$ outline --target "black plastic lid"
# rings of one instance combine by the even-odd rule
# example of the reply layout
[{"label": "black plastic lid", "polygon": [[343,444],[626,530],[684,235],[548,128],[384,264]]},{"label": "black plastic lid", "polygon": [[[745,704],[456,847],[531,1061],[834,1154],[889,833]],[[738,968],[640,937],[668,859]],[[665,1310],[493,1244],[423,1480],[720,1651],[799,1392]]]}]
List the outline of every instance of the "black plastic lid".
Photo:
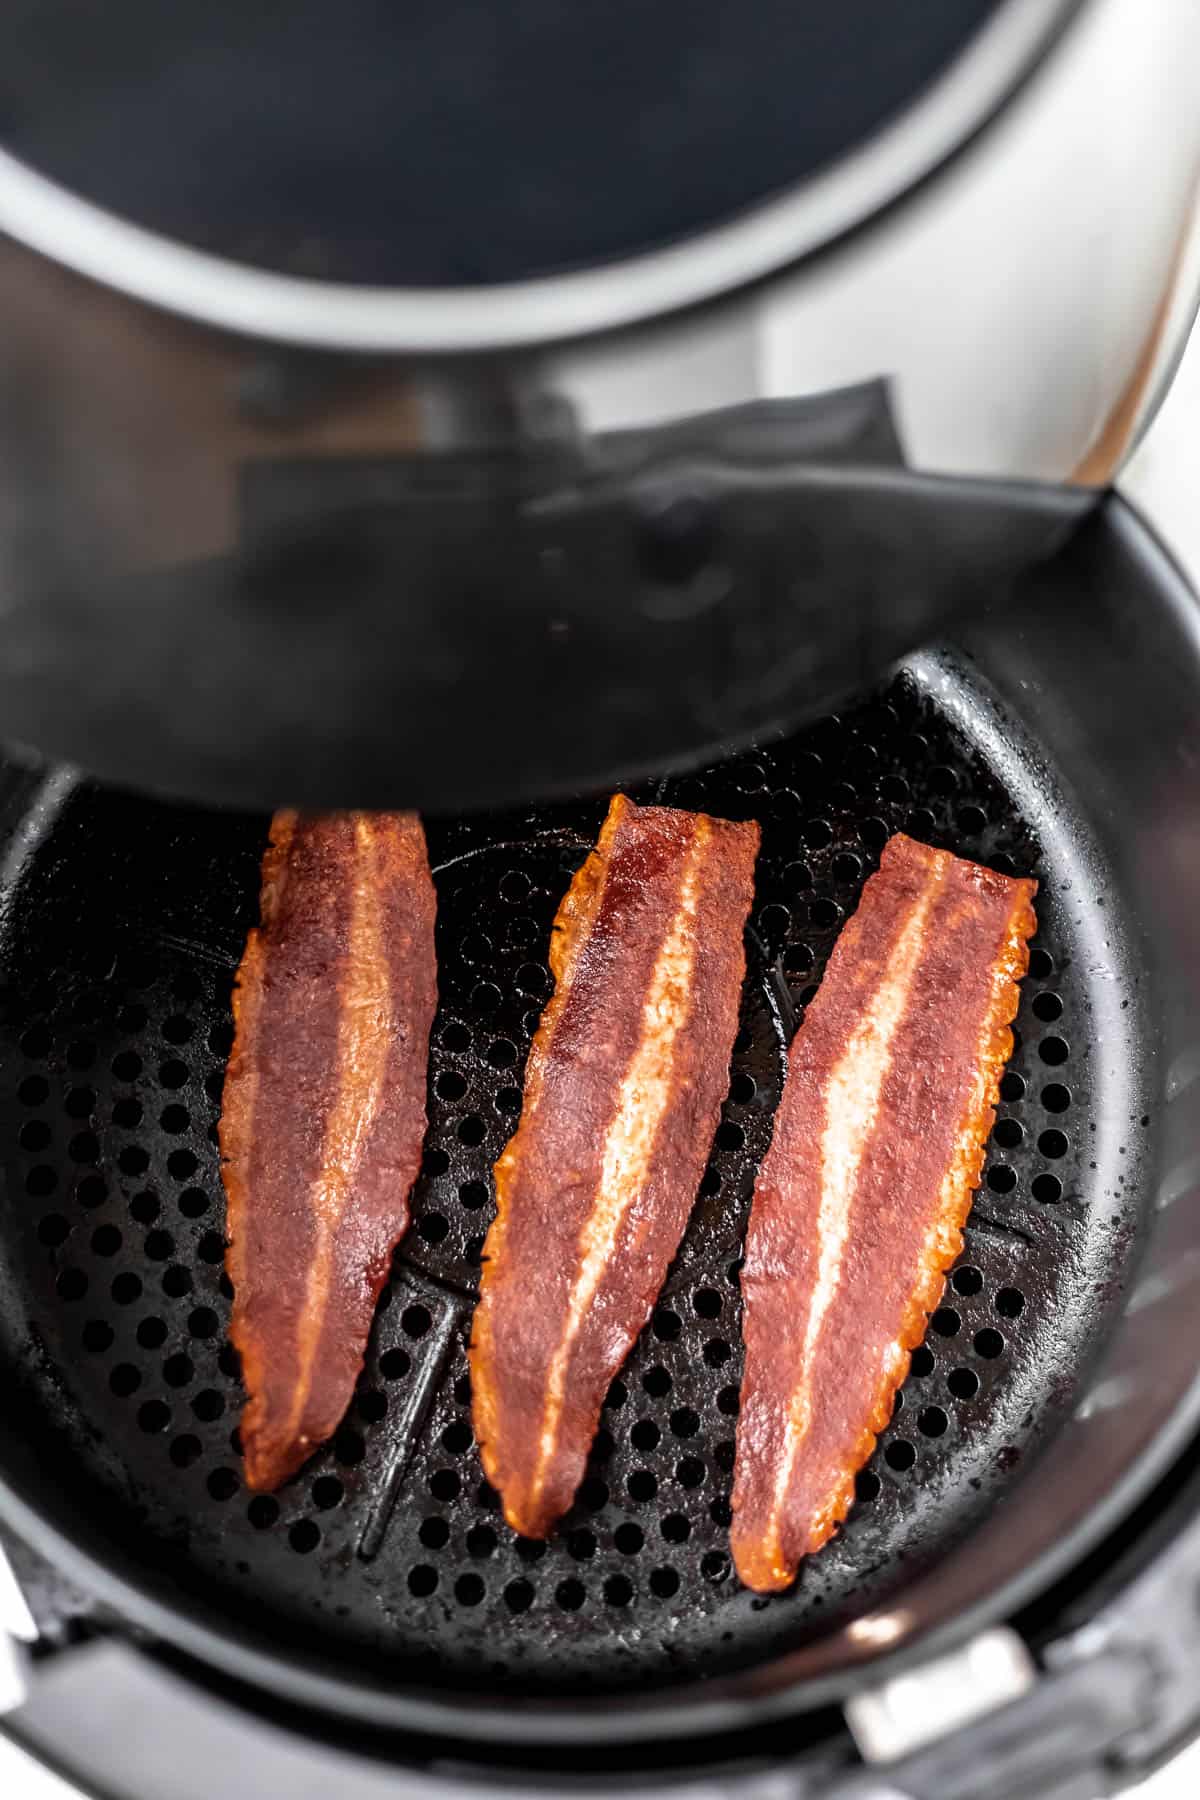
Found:
[{"label": "black plastic lid", "polygon": [[610,261],[703,231],[814,174],[898,115],[962,49],[1004,0],[551,0],[304,0],[255,5],[244,0],[15,0],[0,30],[0,142],[23,160],[78,193],[164,235],[261,267],[354,283],[417,286],[492,284]]}]

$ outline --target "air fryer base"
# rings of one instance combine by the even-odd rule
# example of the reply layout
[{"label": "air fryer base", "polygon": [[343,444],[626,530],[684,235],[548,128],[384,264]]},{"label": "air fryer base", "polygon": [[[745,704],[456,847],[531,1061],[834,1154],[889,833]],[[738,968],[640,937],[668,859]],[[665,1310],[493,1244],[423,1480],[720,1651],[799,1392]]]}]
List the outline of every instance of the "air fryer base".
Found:
[{"label": "air fryer base", "polygon": [[[839,717],[705,772],[657,783],[653,798],[762,822],[749,969],[729,1091],[699,1200],[652,1319],[612,1387],[578,1500],[547,1544],[518,1539],[504,1524],[472,1443],[465,1337],[491,1199],[491,1169],[520,1112],[522,1062],[551,982],[545,961],[554,908],[597,831],[603,800],[426,826],[438,890],[439,1010],[431,1044],[428,1129],[412,1224],[380,1306],[357,1396],[340,1430],[276,1496],[245,1494],[235,1427],[244,1398],[230,1345],[217,1131],[235,965],[256,910],[264,824],[62,783],[30,809],[40,828],[11,888],[2,969],[0,1144],[10,1198],[4,1263],[8,1344],[44,1459],[121,1545],[246,1638],[270,1636],[381,1689],[488,1690],[522,1705],[690,1687],[804,1653],[823,1667],[862,1615],[899,1605],[914,1578],[979,1525],[1054,1430],[1103,1337],[1137,1236],[1140,1171],[1154,1123],[1139,1085],[1146,1044],[1117,906],[1086,840],[1061,809],[1051,838],[1033,765],[1017,752],[1004,772],[989,766],[984,700],[949,670],[920,670]],[[889,835],[898,829],[1040,881],[1038,929],[985,1176],[948,1289],[843,1529],[784,1597],[756,1597],[732,1576],[727,1538],[741,1359],[739,1268],[751,1190],[781,1088],[786,1038]]]},{"label": "air fryer base", "polygon": [[[573,1744],[588,1743],[585,1766],[679,1766],[692,1755],[717,1765],[716,1733],[754,1730],[726,1748],[788,1761],[805,1742],[830,1776],[829,1713],[811,1713],[802,1727],[793,1715],[918,1663],[931,1648],[962,1640],[992,1618],[1026,1618],[1055,1663],[1063,1622],[1096,1617],[1081,1559],[1121,1525],[1186,1446],[1197,1417],[1192,1341],[1197,1118],[1184,1102],[1200,1069],[1200,920],[1186,854],[1197,814],[1198,669],[1194,601],[1186,585],[1125,507],[1112,502],[1018,606],[984,621],[957,657],[921,661],[922,682],[951,716],[965,707],[1002,778],[1009,758],[1025,756],[1044,844],[1059,858],[1070,822],[1087,820],[1088,867],[1107,876],[1072,898],[1105,902],[1089,957],[1128,955],[1129,989],[1101,980],[1092,991],[1094,1042],[1117,1049],[1124,1080],[1143,1077],[1157,1096],[1143,1113],[1106,1114],[1115,1158],[1135,1117],[1158,1141],[1161,1154],[1134,1185],[1144,1210],[1141,1264],[1132,1282],[1090,1296],[1111,1311],[1095,1361],[1073,1367],[1057,1430],[1028,1479],[1015,1480],[963,1543],[916,1571],[890,1615],[900,1626],[900,1648],[887,1657],[861,1651],[854,1664],[828,1658],[829,1639],[738,1678],[721,1676],[660,1702],[638,1694],[587,1707],[570,1700],[538,1723],[478,1688],[450,1704],[399,1707],[388,1695],[353,1696],[335,1672],[306,1670],[298,1656],[267,1664],[250,1646],[210,1635],[191,1596],[138,1567],[106,1560],[102,1533],[70,1513],[69,1496],[38,1490],[36,1464],[12,1444],[3,1510],[65,1568],[82,1575],[115,1612],[224,1667],[229,1677],[269,1686],[308,1707],[305,1730],[323,1730],[340,1709],[380,1728],[391,1722],[427,1732],[426,1750],[476,1737],[478,1767],[546,1765],[546,1754],[519,1747],[519,1737],[558,1738],[554,1766],[579,1768]],[[1123,1683],[1128,1703],[1089,1707],[1095,1747],[1145,1725],[1145,1749],[1168,1700],[1139,1679]],[[1167,1530],[1143,1515],[1130,1551],[1157,1550]],[[1109,1642],[1103,1634],[1075,1638],[1080,1667]],[[1013,716],[1033,727],[1046,758],[1028,755]],[[1086,1672],[1060,1667],[1055,1678],[1088,1695]],[[963,679],[964,654],[988,673],[984,688]],[[1128,936],[1102,924],[1124,900]],[[1130,1028],[1147,1054],[1132,1072],[1127,1055]],[[659,1750],[615,1747],[639,1734]],[[665,1740],[679,1730],[691,1733],[685,1746]],[[1134,1633],[1131,1653],[1140,1669],[1141,1641]],[[401,1740],[387,1739],[378,1748],[395,1755]],[[1037,1599],[1051,1612],[1021,1614]]]}]

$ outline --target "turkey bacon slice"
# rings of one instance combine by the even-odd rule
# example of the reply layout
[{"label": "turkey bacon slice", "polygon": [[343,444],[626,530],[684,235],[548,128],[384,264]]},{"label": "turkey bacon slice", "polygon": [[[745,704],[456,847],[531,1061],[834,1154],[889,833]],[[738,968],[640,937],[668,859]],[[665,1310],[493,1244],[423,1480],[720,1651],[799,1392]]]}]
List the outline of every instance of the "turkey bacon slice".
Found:
[{"label": "turkey bacon slice", "polygon": [[261,923],[249,936],[233,995],[235,1041],[226,1072],[219,1132],[228,1219],[227,1269],[234,1288],[231,1336],[241,1358],[248,1399],[241,1422],[247,1484],[261,1490],[279,1486],[336,1429],[351,1398],[393,1251],[406,1230],[425,1129],[428,1044],[436,1004],[435,897],[421,824],[414,814],[346,813],[314,816],[279,811],[273,819],[262,871]]},{"label": "turkey bacon slice", "polygon": [[1035,921],[1033,880],[1013,879],[899,835],[892,837],[835,949],[792,1048],[772,1143],[756,1181],[742,1279],[746,1355],[737,1438],[731,1540],[738,1575],[750,1587],[766,1593],[789,1586],[802,1559],[825,1543],[849,1510],[856,1473],[870,1456],[957,1255],[991,1126]]},{"label": "turkey bacon slice", "polygon": [[576,875],[557,915],[549,956],[556,983],[529,1054],[520,1125],[496,1164],[497,1215],[487,1238],[471,1351],[474,1421],[484,1467],[512,1527],[531,1537],[544,1536],[570,1504],[582,1476],[606,1391],[651,1312],[691,1212],[725,1094],[744,974],[743,929],[752,900],[759,827],[661,807],[641,807],[617,795],[592,853]]}]

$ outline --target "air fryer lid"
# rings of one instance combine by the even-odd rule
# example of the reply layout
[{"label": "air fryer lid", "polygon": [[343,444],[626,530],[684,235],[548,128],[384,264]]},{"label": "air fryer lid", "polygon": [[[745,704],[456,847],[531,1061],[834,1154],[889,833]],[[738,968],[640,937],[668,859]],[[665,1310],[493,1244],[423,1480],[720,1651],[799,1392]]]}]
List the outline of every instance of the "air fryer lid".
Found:
[{"label": "air fryer lid", "polygon": [[252,8],[226,0],[128,1],[101,11],[77,0],[32,0],[8,12],[0,84],[0,139],[9,151],[71,190],[152,231],[244,263],[341,282],[420,288],[514,281],[628,256],[710,228],[820,171],[896,117],[932,83],[999,9],[1003,0],[924,0],[899,18],[890,0],[745,0],[734,15],[720,0],[621,0],[565,7],[542,0],[449,0],[384,8],[361,0]]},{"label": "air fryer lid", "polygon": [[[595,788],[711,757],[816,713],[877,681],[895,660],[1006,591],[1015,576],[1054,551],[1096,499],[1079,490],[921,476],[892,466],[900,452],[882,384],[795,401],[749,405],[645,430],[449,453],[301,455],[255,411],[255,381],[273,370],[245,356],[195,372],[217,386],[223,466],[202,491],[233,540],[214,554],[183,556],[187,512],[128,510],[100,480],[106,426],[74,451],[59,482],[43,483],[38,460],[11,459],[23,554],[6,571],[0,713],[4,734],[112,780],[193,799],[246,806],[415,806],[424,812],[495,806]],[[109,382],[89,417],[143,431],[149,405],[168,445],[176,442],[171,370],[151,360],[131,418],[124,416],[125,384]],[[282,404],[321,408],[351,381],[347,371],[294,359],[276,368]],[[79,404],[44,341],[33,366],[73,417]],[[20,441],[25,393],[17,382],[0,424]]]}]

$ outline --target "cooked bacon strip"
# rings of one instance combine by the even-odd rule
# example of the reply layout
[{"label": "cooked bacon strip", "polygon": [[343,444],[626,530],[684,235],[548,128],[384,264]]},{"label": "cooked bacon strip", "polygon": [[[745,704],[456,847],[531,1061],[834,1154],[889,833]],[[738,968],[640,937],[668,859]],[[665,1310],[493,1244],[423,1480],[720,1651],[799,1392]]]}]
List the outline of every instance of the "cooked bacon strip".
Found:
[{"label": "cooked bacon strip", "polygon": [[549,956],[557,984],[529,1053],[522,1121],[496,1165],[497,1215],[487,1240],[471,1353],[475,1427],[485,1471],[500,1494],[508,1523],[527,1536],[543,1536],[570,1504],[584,1468],[606,1390],[647,1320],[689,1217],[725,1094],[744,971],[743,928],[752,898],[759,828],[662,808],[639,808],[620,794],[613,799],[595,850],[576,875],[558,913]]},{"label": "cooked bacon strip", "polygon": [[249,935],[234,994],[235,1040],[226,1075],[219,1132],[230,1241],[226,1265],[235,1289],[231,1328],[249,1398],[240,1423],[248,1486],[267,1490],[285,1481],[336,1428],[350,1400],[393,1249],[404,1233],[424,1136],[428,1043],[436,1003],[435,898],[421,824],[415,815],[351,813],[310,817],[282,811],[274,817],[262,871],[261,925]]},{"label": "cooked bacon strip", "polygon": [[742,1279],[746,1357],[736,1455],[731,1542],[740,1579],[763,1593],[788,1587],[803,1557],[825,1544],[851,1505],[855,1474],[870,1456],[957,1254],[991,1125],[1032,933],[1037,882],[1010,878],[896,835],[833,951],[826,974],[793,1045],[772,1144],[756,1182]]}]

